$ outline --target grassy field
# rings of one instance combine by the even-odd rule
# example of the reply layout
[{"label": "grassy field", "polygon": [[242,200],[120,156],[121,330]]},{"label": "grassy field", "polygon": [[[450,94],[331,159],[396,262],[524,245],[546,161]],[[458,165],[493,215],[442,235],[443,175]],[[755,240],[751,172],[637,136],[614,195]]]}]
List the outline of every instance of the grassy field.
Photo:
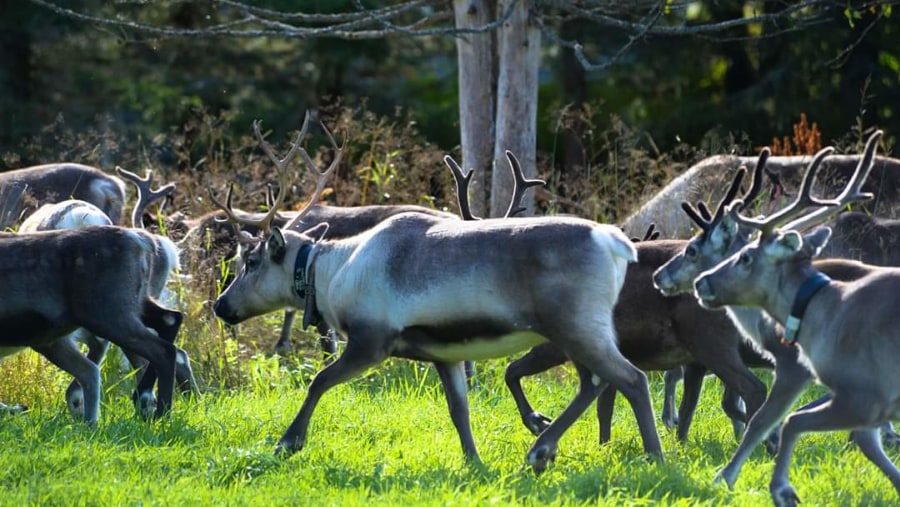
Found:
[{"label": "grassy field", "polygon": [[[104,365],[105,393],[99,426],[92,429],[68,416],[62,396],[68,379],[28,351],[2,363],[2,399],[9,400],[11,390],[32,406],[30,412],[0,419],[0,484],[2,505],[617,505],[770,505],[767,485],[774,461],[760,448],[746,465],[733,493],[711,480],[736,447],[730,425],[718,406],[722,387],[709,379],[687,445],[677,444],[673,434],[659,424],[667,462],[655,465],[645,459],[632,413],[622,398],[618,402],[611,445],[598,446],[594,414],[585,414],[562,439],[558,461],[545,473],[537,477],[523,461],[533,438],[520,423],[502,380],[503,361],[481,363],[478,388],[470,394],[472,423],[484,466],[466,464],[435,373],[429,366],[394,360],[326,394],[313,418],[307,448],[286,460],[272,456],[275,443],[299,409],[315,360],[281,359],[260,354],[244,360],[247,375],[240,388],[206,387],[201,397],[177,397],[172,415],[158,421],[143,422],[135,414],[128,397],[129,378],[123,378],[111,360]],[[889,482],[848,443],[846,432],[805,437],[798,446],[792,479],[806,505],[896,505],[897,498]],[[526,387],[536,406],[549,415],[559,413],[574,392],[575,376],[568,368],[527,380]],[[657,408],[662,398],[661,375],[651,374],[651,386]]]}]

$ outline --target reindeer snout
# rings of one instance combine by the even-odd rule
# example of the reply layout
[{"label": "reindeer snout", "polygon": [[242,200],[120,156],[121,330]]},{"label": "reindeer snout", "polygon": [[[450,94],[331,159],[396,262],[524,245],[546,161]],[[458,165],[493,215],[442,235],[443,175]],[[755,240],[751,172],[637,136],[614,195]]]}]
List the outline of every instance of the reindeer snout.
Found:
[{"label": "reindeer snout", "polygon": [[710,308],[714,307],[715,297],[715,292],[712,284],[708,276],[702,276],[696,280],[694,284],[694,293],[700,304],[705,307]]},{"label": "reindeer snout", "polygon": [[664,270],[660,269],[655,272],[652,277],[653,283],[657,290],[659,290],[663,295],[668,296],[675,294],[675,285],[672,281],[670,276]]},{"label": "reindeer snout", "polygon": [[225,299],[220,298],[216,300],[214,307],[214,312],[217,317],[231,325],[239,324],[240,320],[233,308],[232,310]]}]

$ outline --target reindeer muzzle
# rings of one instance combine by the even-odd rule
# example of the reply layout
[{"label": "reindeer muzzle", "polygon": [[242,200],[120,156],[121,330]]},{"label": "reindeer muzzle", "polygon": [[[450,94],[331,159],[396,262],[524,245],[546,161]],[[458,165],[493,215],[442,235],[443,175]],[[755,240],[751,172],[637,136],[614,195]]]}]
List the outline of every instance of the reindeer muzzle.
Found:
[{"label": "reindeer muzzle", "polygon": [[216,300],[214,307],[214,312],[216,316],[228,324],[233,325],[237,324],[243,319],[240,319],[235,311],[230,307],[225,299],[220,298]]},{"label": "reindeer muzzle", "polygon": [[719,306],[716,302],[716,295],[712,284],[708,276],[702,276],[695,281],[694,286],[694,294],[701,306],[708,308],[715,308]]}]

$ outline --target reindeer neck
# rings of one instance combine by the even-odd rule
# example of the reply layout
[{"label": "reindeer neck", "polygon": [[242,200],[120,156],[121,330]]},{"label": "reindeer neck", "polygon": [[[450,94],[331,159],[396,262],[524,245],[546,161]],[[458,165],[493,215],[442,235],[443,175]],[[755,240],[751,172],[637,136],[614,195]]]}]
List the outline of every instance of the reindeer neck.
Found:
[{"label": "reindeer neck", "polygon": [[795,343],[808,306],[814,297],[832,281],[828,276],[813,268],[808,259],[787,267],[782,274],[778,290],[771,291],[771,296],[769,313],[785,326],[784,339],[791,344]]}]

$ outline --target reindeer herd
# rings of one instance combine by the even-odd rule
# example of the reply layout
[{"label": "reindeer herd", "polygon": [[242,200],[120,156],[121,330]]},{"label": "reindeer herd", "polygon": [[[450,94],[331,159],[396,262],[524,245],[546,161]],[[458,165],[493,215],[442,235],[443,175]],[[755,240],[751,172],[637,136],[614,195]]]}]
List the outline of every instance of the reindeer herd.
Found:
[{"label": "reindeer herd", "polygon": [[[336,207],[317,202],[345,152],[323,124],[335,156],[326,171],[318,168],[302,145],[309,126],[309,115],[285,157],[277,156],[254,123],[259,144],[277,168],[279,182],[265,214],[233,209],[231,188],[224,203],[209,193],[219,210],[192,222],[191,227],[225,227],[240,269],[214,303],[214,314],[229,325],[281,309],[287,313],[277,348],[289,351],[293,309],[302,309],[303,327],[316,326],[328,361],[310,384],[302,407],[277,444],[276,453],[289,454],[303,449],[316,405],[327,391],[391,357],[430,362],[438,373],[465,457],[479,461],[469,417],[467,367],[473,361],[527,353],[507,366],[506,380],[525,426],[537,436],[525,459],[537,473],[556,458],[559,439],[596,398],[601,441],[608,441],[615,393],[623,393],[634,413],[646,453],[661,461],[663,453],[656,427],[645,370],[668,370],[667,380],[683,374],[686,388],[676,422],[668,399],[663,421],[678,426],[678,440],[686,440],[705,374],[714,373],[727,387],[722,402],[741,444],[717,478],[733,488],[743,463],[761,442],[777,457],[769,491],[776,506],[800,503],[787,475],[794,445],[800,433],[849,429],[852,440],[900,491],[900,472],[885,454],[881,442],[900,442],[889,423],[900,415],[900,376],[892,362],[900,357],[900,332],[893,322],[900,277],[896,256],[897,227],[894,221],[843,210],[873,196],[862,190],[875,163],[882,132],[872,133],[861,156],[849,157],[856,166],[839,196],[830,199],[811,196],[818,171],[834,155],[826,148],[809,161],[793,203],[764,217],[745,216],[764,195],[765,175],[779,182],[765,148],[754,162],[751,187],[738,198],[747,168],[738,169],[714,212],[701,200],[680,202],[683,210],[700,231],[690,239],[631,239],[619,227],[570,216],[516,217],[524,190],[542,181],[525,179],[515,155],[506,153],[517,185],[505,218],[480,219],[469,213],[466,175],[449,156],[444,159],[455,176],[462,217],[418,206]],[[100,364],[111,342],[121,348],[137,370],[134,404],[143,417],[163,417],[171,408],[175,388],[198,390],[187,354],[174,344],[185,315],[160,303],[167,280],[179,269],[180,243],[142,229],[142,209],[174,190],[172,184],[154,191],[150,180],[117,168],[119,176],[139,189],[130,227],[123,226],[125,190],[123,180],[80,164],[54,164],[0,173],[0,217],[17,231],[0,233],[0,357],[30,347],[75,378],[66,393],[68,409],[91,425],[98,421],[100,405]],[[578,393],[554,420],[533,409],[522,390],[520,379],[570,361],[579,377]],[[316,176],[316,187],[303,210],[282,212],[293,164],[298,156]],[[791,412],[794,403],[813,380],[830,389],[827,397]],[[45,204],[20,223],[11,201]],[[769,392],[749,368],[774,368],[774,381]],[[338,354],[337,336],[346,344]]]}]

